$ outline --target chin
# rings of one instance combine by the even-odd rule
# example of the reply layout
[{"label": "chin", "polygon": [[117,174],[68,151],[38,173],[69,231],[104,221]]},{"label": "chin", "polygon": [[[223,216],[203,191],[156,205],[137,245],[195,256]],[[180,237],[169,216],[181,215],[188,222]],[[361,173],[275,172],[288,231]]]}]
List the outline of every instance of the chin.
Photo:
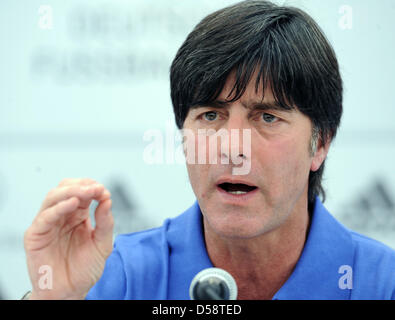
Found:
[{"label": "chin", "polygon": [[248,239],[256,237],[261,235],[270,230],[269,225],[260,219],[249,218],[245,217],[236,217],[231,215],[226,217],[216,218],[211,217],[207,219],[207,224],[211,231],[222,237],[233,239]]},{"label": "chin", "polygon": [[230,230],[232,231],[227,230],[221,233],[217,233],[223,238],[238,240],[243,240],[252,239],[257,237],[263,233],[259,232],[254,232],[250,230]]}]

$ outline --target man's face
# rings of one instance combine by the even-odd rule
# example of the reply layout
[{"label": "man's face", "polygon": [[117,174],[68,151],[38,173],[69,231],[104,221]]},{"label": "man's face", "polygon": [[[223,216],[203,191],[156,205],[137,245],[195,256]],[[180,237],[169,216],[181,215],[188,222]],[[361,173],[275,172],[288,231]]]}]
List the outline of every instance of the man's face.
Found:
[{"label": "man's face", "polygon": [[[306,212],[309,170],[317,170],[324,159],[322,152],[317,152],[313,157],[310,153],[310,146],[312,130],[312,124],[309,118],[296,109],[290,111],[267,107],[276,104],[271,90],[266,88],[263,101],[261,88],[255,93],[255,81],[250,81],[243,96],[238,100],[221,107],[215,106],[206,106],[190,109],[182,128],[194,133],[196,150],[205,150],[207,156],[212,145],[208,139],[198,139],[198,129],[228,130],[239,129],[239,145],[230,139],[228,154],[222,149],[220,142],[216,148],[218,163],[210,163],[198,164],[197,157],[195,163],[187,163],[189,178],[203,214],[205,225],[219,235],[234,238],[249,238],[261,235],[277,228],[286,223],[288,217],[299,208]],[[241,175],[234,175],[234,168],[242,166],[231,160],[230,153],[244,154],[244,161],[249,161],[249,171]],[[234,84],[234,73],[231,73],[217,101],[225,102]],[[251,141],[249,146],[244,145],[242,131],[250,128]],[[226,157],[230,158],[228,165],[220,162]],[[260,108],[253,106],[261,103],[265,105]],[[242,152],[250,148],[249,152]]]}]

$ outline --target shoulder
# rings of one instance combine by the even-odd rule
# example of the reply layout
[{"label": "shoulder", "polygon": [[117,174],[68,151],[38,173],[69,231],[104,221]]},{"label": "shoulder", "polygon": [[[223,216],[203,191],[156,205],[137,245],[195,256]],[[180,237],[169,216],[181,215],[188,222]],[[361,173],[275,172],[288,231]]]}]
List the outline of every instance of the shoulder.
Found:
[{"label": "shoulder", "polygon": [[[353,289],[347,292],[339,285],[340,291],[344,298],[357,299],[395,299],[395,250],[379,241],[373,239],[352,230],[345,226],[332,215],[322,204],[317,197],[309,235],[306,246],[310,251],[310,261],[314,260],[318,270],[321,270],[321,278],[324,269],[329,270],[326,276],[328,279],[335,274],[334,269],[339,273],[344,275],[340,277],[341,281],[347,278],[347,289]],[[327,254],[321,255],[319,261],[316,256],[324,252]]]},{"label": "shoulder", "polygon": [[[167,255],[165,246],[162,240],[166,222],[163,226],[140,232],[119,235],[115,238],[113,250],[109,257],[107,258],[102,276],[91,289],[85,299],[103,300],[108,299],[124,300],[122,299],[147,299],[146,292],[154,295],[155,291],[159,293],[161,290],[154,290],[155,282],[159,278],[163,277],[163,266],[165,266],[163,259]],[[142,288],[148,289],[144,292]]]},{"label": "shoulder", "polygon": [[169,220],[166,220],[162,226],[138,232],[118,235],[114,242],[114,254],[119,254],[125,270],[129,271],[133,270],[135,276],[145,271],[159,266],[159,261],[166,257],[168,249],[166,238],[166,232],[169,224]]},{"label": "shoulder", "polygon": [[354,266],[353,273],[355,288],[354,293],[361,299],[371,299],[371,296],[366,296],[370,292],[382,293],[378,299],[395,299],[395,250],[381,242],[351,230],[349,230],[352,240],[354,248]]},{"label": "shoulder", "polygon": [[119,252],[120,255],[123,259],[125,264],[129,264],[129,262],[133,262],[133,265],[137,265],[136,261],[139,261],[139,263],[148,262],[152,264],[153,260],[157,261],[158,254],[162,259],[167,257],[167,251],[176,237],[179,242],[184,242],[184,238],[187,231],[193,228],[191,220],[191,208],[180,214],[172,218],[166,219],[161,226],[137,232],[118,235],[114,242],[114,250]]},{"label": "shoulder", "polygon": [[[349,230],[353,244],[355,249],[356,261],[361,264],[365,264],[372,267],[373,263],[377,268],[377,264],[384,267],[388,266],[387,263],[395,263],[395,250],[383,243],[374,239],[354,231]],[[395,270],[394,265],[392,265],[392,269],[391,271]]]},{"label": "shoulder", "polygon": [[383,243],[379,241],[367,236],[352,230],[349,230],[354,244],[356,249],[356,250],[371,254],[371,255],[379,257],[384,255],[385,256],[394,259],[395,257],[395,250]]},{"label": "shoulder", "polygon": [[125,279],[127,286],[126,299],[166,299],[166,294],[169,253],[166,233],[171,219],[167,219],[162,226],[139,232],[124,234],[117,236],[114,246],[114,252],[119,254],[125,275]]},{"label": "shoulder", "polygon": [[166,219],[161,226],[138,232],[123,234],[116,236],[112,253],[107,260],[102,276],[88,294],[88,299],[166,299],[168,283],[170,252],[175,238],[177,242],[184,241],[182,237],[190,227],[188,225],[189,217],[188,211],[173,218]]},{"label": "shoulder", "polygon": [[381,242],[359,233],[351,230],[349,230],[351,237],[355,250],[355,263],[358,263],[359,265],[363,265],[367,268],[375,269],[379,266],[381,270],[390,267],[388,271],[395,272],[395,250]]},{"label": "shoulder", "polygon": [[114,245],[114,252],[118,253],[124,265],[125,270],[134,270],[135,274],[139,274],[157,268],[162,268],[168,261],[170,253],[176,246],[176,244],[185,244],[185,237],[192,229],[196,229],[196,224],[193,219],[197,215],[193,215],[196,204],[183,213],[171,218],[166,219],[161,226],[138,232],[118,235],[115,240]]},{"label": "shoulder", "polygon": [[163,242],[167,228],[169,224],[169,219],[166,219],[162,226],[142,231],[125,234],[118,235],[115,239],[114,244],[114,250],[118,251],[121,256],[129,257],[132,254],[141,254],[141,251],[147,252],[147,250],[155,252],[159,250],[161,246],[163,246]]}]

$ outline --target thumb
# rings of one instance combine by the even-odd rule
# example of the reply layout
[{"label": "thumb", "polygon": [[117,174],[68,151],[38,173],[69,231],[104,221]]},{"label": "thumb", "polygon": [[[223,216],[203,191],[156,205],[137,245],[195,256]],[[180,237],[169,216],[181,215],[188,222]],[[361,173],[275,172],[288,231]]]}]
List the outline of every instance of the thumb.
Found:
[{"label": "thumb", "polygon": [[114,220],[111,209],[112,202],[110,198],[99,203],[95,211],[95,228],[93,232],[94,239],[99,247],[104,249],[106,253],[110,253],[112,249],[113,230],[114,224]]}]

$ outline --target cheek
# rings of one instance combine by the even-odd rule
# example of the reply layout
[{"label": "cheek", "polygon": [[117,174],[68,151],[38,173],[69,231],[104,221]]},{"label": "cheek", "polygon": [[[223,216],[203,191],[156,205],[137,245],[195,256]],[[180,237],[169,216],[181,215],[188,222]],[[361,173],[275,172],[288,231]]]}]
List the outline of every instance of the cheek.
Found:
[{"label": "cheek", "polygon": [[195,194],[198,199],[202,198],[206,198],[210,193],[209,186],[210,186],[209,165],[201,164],[187,164],[187,169],[190,182],[192,188]]},{"label": "cheek", "polygon": [[186,159],[187,169],[189,178],[193,191],[198,199],[203,199],[208,197],[213,192],[210,189],[210,167],[211,167],[208,156],[210,155],[208,137],[204,134],[200,133],[200,135],[196,129],[192,130],[190,129],[184,132],[185,136],[184,147],[184,152]]},{"label": "cheek", "polygon": [[189,130],[188,132],[184,132],[185,136],[184,147],[183,145],[185,157],[188,164],[205,164],[209,163],[208,155],[210,154],[209,149],[209,140],[207,136],[203,133],[199,133],[195,130]]},{"label": "cheek", "polygon": [[256,152],[259,165],[262,171],[262,182],[266,191],[273,195],[283,194],[287,190],[294,192],[304,187],[307,182],[311,160],[309,156],[307,145],[302,144],[294,139],[284,139],[275,143],[271,143],[266,146],[266,148],[261,148]]}]

